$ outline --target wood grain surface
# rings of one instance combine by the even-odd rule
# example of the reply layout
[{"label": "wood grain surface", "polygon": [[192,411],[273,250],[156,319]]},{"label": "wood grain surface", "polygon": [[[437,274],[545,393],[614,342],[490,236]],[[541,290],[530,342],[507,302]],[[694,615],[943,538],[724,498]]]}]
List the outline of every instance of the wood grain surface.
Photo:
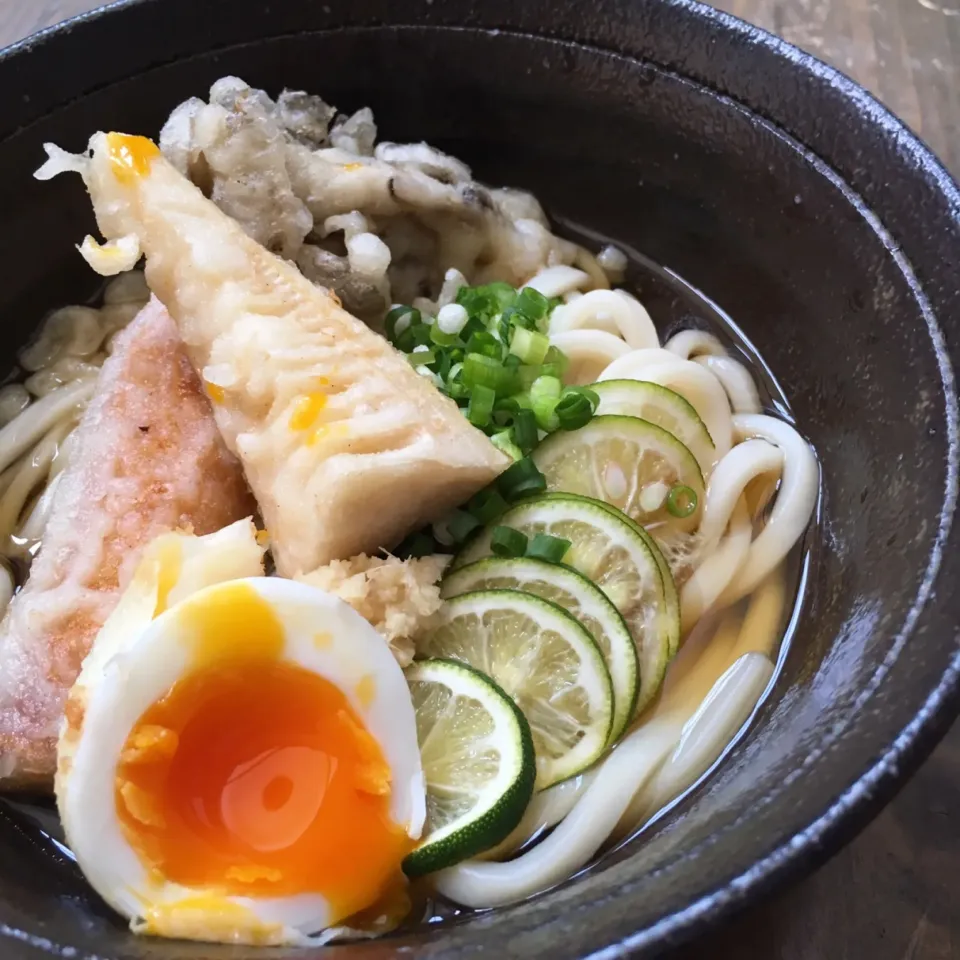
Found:
[{"label": "wood grain surface", "polygon": [[[751,908],[708,939],[675,953],[671,960],[947,960],[960,956],[960,729],[956,728],[899,796],[863,834],[816,873],[765,904]],[[843,70],[874,93],[930,144],[956,176],[960,176],[960,0],[717,0],[716,6],[765,27]],[[91,0],[0,0],[0,47],[55,22],[99,5]]]}]

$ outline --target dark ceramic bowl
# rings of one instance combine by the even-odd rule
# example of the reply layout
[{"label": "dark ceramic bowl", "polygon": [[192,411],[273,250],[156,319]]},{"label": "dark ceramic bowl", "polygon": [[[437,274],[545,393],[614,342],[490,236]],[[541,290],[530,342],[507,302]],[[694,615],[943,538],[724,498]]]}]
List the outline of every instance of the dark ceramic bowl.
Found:
[{"label": "dark ceramic bowl", "polygon": [[[553,213],[616,238],[676,271],[731,314],[762,352],[790,398],[799,424],[820,453],[826,480],[818,564],[777,688],[746,736],[710,780],[646,833],[570,882],[519,906],[370,944],[336,947],[331,958],[466,957],[481,949],[501,958],[653,956],[820,861],[867,821],[925,755],[953,717],[957,698],[958,538],[951,530],[957,483],[957,410],[951,362],[960,341],[960,193],[933,156],[875,101],[841,75],[757,29],[685,0],[515,0],[316,0],[270,4],[243,0],[147,0],[117,4],[29,40],[0,56],[0,248],[3,351],[10,361],[45,309],[92,292],[91,278],[71,247],[92,224],[77,180],[32,181],[46,139],[77,150],[98,127],[154,134],[172,106],[228,72],[276,92],[283,84],[320,92],[344,109],[371,104],[388,138],[428,139],[471,161],[482,178],[534,188]],[[239,958],[262,953],[135,940],[91,893],[70,863],[35,845],[14,815],[0,821],[0,954],[5,958]],[[663,301],[653,311],[660,322],[677,306]]]}]

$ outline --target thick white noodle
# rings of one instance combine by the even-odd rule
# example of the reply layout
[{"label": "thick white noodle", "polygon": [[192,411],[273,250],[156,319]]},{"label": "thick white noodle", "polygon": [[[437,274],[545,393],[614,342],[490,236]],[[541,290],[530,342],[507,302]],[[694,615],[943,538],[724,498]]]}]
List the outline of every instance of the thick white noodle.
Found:
[{"label": "thick white noodle", "polygon": [[680,394],[694,407],[714,441],[716,457],[720,459],[730,450],[732,443],[732,423],[729,402],[724,388],[712,373],[693,361],[681,360],[664,350],[631,351],[613,361],[600,375],[599,380],[624,379],[646,380],[669,388]]},{"label": "thick white noodle", "polygon": [[0,388],[0,427],[10,422],[24,410],[32,401],[32,397],[23,384],[8,384]]},{"label": "thick white noodle", "polygon": [[570,330],[550,334],[550,343],[564,352],[571,361],[565,379],[576,385],[584,385],[597,381],[602,373],[613,361],[629,353],[630,349],[620,337],[602,330]]},{"label": "thick white noodle", "polygon": [[708,355],[722,357],[728,356],[726,350],[718,338],[708,332],[697,330],[686,330],[675,335],[664,344],[665,349],[683,359],[692,359],[697,356]]},{"label": "thick white noodle", "polygon": [[76,424],[73,418],[65,418],[55,425],[36,446],[30,455],[22,461],[11,483],[0,498],[0,542],[9,543],[8,539],[17,529],[22,512],[32,493],[46,481],[60,444]]},{"label": "thick white noodle", "polygon": [[694,714],[684,726],[675,750],[655,775],[639,793],[615,830],[615,837],[622,838],[632,833],[653,815],[693,786],[720,757],[736,734],[749,718],[773,675],[774,666],[769,658],[759,653],[745,653],[722,674]]},{"label": "thick white noodle", "polygon": [[[51,468],[51,478],[30,513],[16,534],[16,539],[22,542],[22,549],[28,551],[41,539],[52,509],[54,497],[62,475],[62,469],[56,473]],[[64,444],[61,444],[60,451],[53,466],[58,464],[62,454]]]},{"label": "thick white noodle", "polygon": [[583,796],[552,833],[529,851],[506,863],[469,861],[434,875],[435,889],[458,903],[475,908],[502,906],[528,897],[566,879],[589,861],[607,839],[626,809],[637,789],[650,778],[671,749],[681,726],[667,718],[658,717],[621,742],[603,762]]},{"label": "thick white noodle", "polygon": [[758,392],[753,378],[749,372],[741,363],[727,356],[704,355],[696,357],[694,361],[712,372],[726,391],[733,413],[759,413],[762,409]]},{"label": "thick white noodle", "polygon": [[639,301],[622,291],[592,290],[574,301],[557,307],[550,318],[550,334],[579,329],[602,330],[620,336],[631,349],[659,348],[658,335],[649,314]]},{"label": "thick white noodle", "polygon": [[717,601],[748,556],[753,534],[752,523],[743,498],[739,498],[732,514],[726,535],[719,542],[702,560],[680,591],[681,635],[687,635],[701,618]]},{"label": "thick white noodle", "polygon": [[779,447],[784,459],[781,483],[768,520],[751,545],[748,557],[721,598],[721,602],[732,603],[749,593],[780,564],[805,531],[815,507],[819,483],[819,467],[810,446],[788,423],[765,415],[736,415],[733,421],[738,438],[761,438]]},{"label": "thick white noodle", "polygon": [[588,274],[581,270],[565,265],[559,265],[542,269],[530,279],[524,286],[534,288],[548,298],[563,297],[570,293],[578,291],[589,283],[590,278]]},{"label": "thick white noodle", "polygon": [[762,439],[746,440],[734,446],[716,465],[708,483],[699,534],[702,549],[708,553],[719,540],[725,531],[735,508],[749,483],[756,478],[771,473],[778,473],[783,469],[784,455],[780,448]]},{"label": "thick white noodle", "polygon": [[26,451],[36,444],[60,421],[75,419],[80,409],[92,396],[96,386],[96,380],[85,378],[59,388],[37,400],[12,421],[0,430],[0,471],[5,470]]},{"label": "thick white noodle", "polygon": [[596,774],[596,767],[582,774],[557,784],[534,795],[527,808],[521,821],[508,837],[497,846],[481,855],[480,860],[496,860],[503,859],[544,831],[554,826],[566,817],[592,782]]}]

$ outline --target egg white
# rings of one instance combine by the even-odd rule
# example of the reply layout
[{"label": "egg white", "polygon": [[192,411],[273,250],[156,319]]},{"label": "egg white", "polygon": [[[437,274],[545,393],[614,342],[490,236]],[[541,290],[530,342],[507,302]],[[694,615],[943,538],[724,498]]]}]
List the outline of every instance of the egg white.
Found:
[{"label": "egg white", "polygon": [[[61,769],[57,783],[57,798],[68,842],[89,882],[114,909],[132,920],[133,929],[162,935],[252,943],[294,944],[342,920],[322,895],[313,893],[271,898],[229,896],[204,888],[189,888],[153,877],[125,838],[115,808],[116,768],[127,737],[143,713],[193,667],[193,654],[178,624],[184,611],[206,603],[235,579],[202,588],[147,623],[114,622],[107,638],[125,633],[124,642],[90,657],[96,669],[85,669],[70,698],[83,706],[79,730],[65,728],[61,738]],[[345,602],[316,588],[288,580],[255,576],[241,580],[260,595],[284,627],[284,643],[280,658],[319,675],[338,687],[381,750],[391,773],[390,816],[416,840],[425,820],[425,791],[412,704],[403,673],[382,637]],[[178,581],[176,593],[186,594],[190,587]]]}]

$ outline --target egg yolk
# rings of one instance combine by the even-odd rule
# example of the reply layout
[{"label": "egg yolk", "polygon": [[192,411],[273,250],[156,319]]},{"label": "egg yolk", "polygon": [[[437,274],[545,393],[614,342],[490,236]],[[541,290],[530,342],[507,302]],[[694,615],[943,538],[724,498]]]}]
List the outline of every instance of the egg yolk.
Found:
[{"label": "egg yolk", "polygon": [[107,136],[107,150],[112,172],[121,183],[129,184],[136,178],[146,175],[149,171],[153,159],[160,155],[160,150],[152,141],[145,137],[110,132]]},{"label": "egg yolk", "polygon": [[155,878],[240,896],[282,896],[318,892],[329,902],[332,923],[371,905],[398,877],[400,862],[414,844],[390,816],[391,773],[380,748],[339,687],[322,677],[282,658],[283,629],[270,607],[248,583],[227,584],[199,605],[187,601],[177,622],[194,651],[192,668],[164,696],[145,711],[128,736],[117,767],[115,807],[126,838]]}]

